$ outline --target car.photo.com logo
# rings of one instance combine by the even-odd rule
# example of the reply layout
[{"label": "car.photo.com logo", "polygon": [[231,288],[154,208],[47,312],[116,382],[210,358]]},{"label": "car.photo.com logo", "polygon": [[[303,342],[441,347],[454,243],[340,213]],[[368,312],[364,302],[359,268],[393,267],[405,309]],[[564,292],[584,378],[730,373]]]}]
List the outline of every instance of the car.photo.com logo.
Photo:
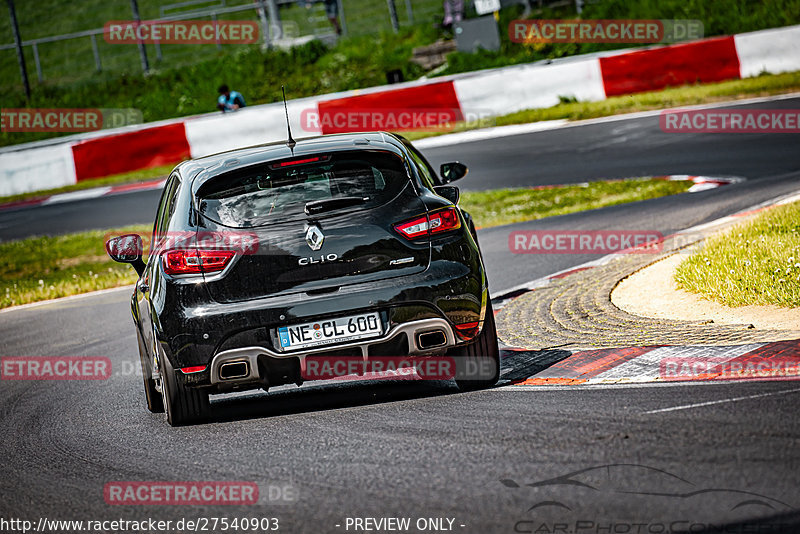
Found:
[{"label": "car.photo.com logo", "polygon": [[[590,467],[548,478],[535,477],[532,481],[501,479],[501,483],[520,504],[520,512],[509,519],[509,532],[529,534],[675,534],[692,532],[736,534],[778,532],[794,532],[781,514],[796,512],[791,505],[774,497],[741,487],[729,487],[705,484],[656,467],[637,464],[609,464]],[[625,504],[624,512],[618,513],[621,503]]]},{"label": "car.photo.com logo", "polygon": [[256,21],[241,20],[221,21],[192,20],[180,21],[168,21],[152,20],[146,21],[124,20],[108,21],[104,26],[104,40],[110,44],[158,44],[252,44],[259,41],[259,27]]},{"label": "car.photo.com logo", "polygon": [[700,20],[684,19],[637,20],[611,19],[584,20],[537,19],[533,20],[514,20],[508,25],[509,37],[512,42],[526,44],[571,43],[638,43],[642,44],[665,43],[702,39],[704,32],[703,24]]}]

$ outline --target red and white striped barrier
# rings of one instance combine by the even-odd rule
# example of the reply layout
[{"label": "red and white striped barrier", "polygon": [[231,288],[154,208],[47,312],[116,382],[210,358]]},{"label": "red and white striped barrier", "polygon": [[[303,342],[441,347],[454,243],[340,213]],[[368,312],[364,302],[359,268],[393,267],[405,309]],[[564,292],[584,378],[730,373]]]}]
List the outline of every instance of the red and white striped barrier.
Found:
[{"label": "red and white striped barrier", "polygon": [[[800,70],[800,25],[687,43],[575,57],[548,64],[520,65],[441,78],[346,92],[290,101],[288,109],[296,137],[311,133],[302,125],[303,112],[329,113],[344,110],[351,112],[394,109],[443,110],[465,118],[497,116],[521,110],[556,105],[561,97],[573,97],[581,101],[598,101],[613,96],[653,90],[689,83],[717,81],[755,76],[763,72],[776,73]],[[198,157],[226,150],[284,139],[286,134],[282,103],[249,107],[232,114],[211,114],[116,130],[65,137],[62,142],[33,143],[0,150],[0,196],[57,187],[108,175],[173,163],[189,157]],[[332,130],[323,126],[322,134]]]}]

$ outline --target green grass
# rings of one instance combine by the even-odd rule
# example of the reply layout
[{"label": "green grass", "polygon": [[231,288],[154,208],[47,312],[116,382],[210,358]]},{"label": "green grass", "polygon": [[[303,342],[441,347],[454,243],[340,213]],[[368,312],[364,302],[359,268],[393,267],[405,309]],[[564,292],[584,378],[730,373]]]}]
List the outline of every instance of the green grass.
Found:
[{"label": "green grass", "polygon": [[688,181],[674,181],[647,179],[641,180],[627,180],[595,182],[544,189],[518,188],[462,193],[459,205],[472,215],[477,227],[483,228],[555,216],[685,192],[693,184]]},{"label": "green grass", "polygon": [[[0,244],[0,308],[110,288],[134,283],[138,277],[130,266],[113,262],[105,253],[104,242],[111,235],[133,233],[148,236],[152,227],[144,225],[119,228],[78,233],[54,237],[36,237]],[[689,182],[650,181],[627,180],[618,182],[596,183],[583,187],[579,185],[553,189],[512,189],[462,194],[461,205],[473,214],[477,226],[485,227],[561,214],[682,192],[688,190]]]},{"label": "green grass", "polygon": [[120,286],[135,282],[137,276],[131,267],[113,262],[106,254],[104,246],[104,237],[111,232],[118,234],[133,232],[147,235],[151,230],[151,226],[139,225],[105,231],[91,231],[55,237],[36,237],[12,242],[0,243],[0,308]]},{"label": "green grass", "polygon": [[760,214],[754,219],[708,240],[701,251],[684,260],[676,270],[675,279],[679,287],[731,307],[750,305],[774,305],[791,308],[800,307],[800,201],[788,205],[776,207]]}]

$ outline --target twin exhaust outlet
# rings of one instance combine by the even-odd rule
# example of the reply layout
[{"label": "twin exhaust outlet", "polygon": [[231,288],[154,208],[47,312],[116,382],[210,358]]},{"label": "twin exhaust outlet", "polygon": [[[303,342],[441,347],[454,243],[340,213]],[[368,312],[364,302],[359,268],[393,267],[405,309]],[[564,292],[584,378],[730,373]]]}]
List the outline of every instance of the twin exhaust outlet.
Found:
[{"label": "twin exhaust outlet", "polygon": [[[250,364],[249,360],[238,360],[221,363],[218,370],[219,381],[224,381],[235,380],[250,377]],[[423,350],[438,348],[447,345],[447,335],[443,329],[435,329],[416,333],[415,340],[418,349]]]}]

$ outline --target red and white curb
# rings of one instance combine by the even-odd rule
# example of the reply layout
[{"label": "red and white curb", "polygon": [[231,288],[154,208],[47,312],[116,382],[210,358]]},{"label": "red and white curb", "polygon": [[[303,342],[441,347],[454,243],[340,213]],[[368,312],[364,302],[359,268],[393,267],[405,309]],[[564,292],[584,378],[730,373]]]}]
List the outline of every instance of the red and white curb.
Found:
[{"label": "red and white curb", "polygon": [[159,179],[150,181],[119,185],[115,186],[108,186],[57,194],[3,204],[0,204],[0,211],[10,209],[17,209],[91,199],[115,195],[144,191],[161,189],[166,181],[165,179]]},{"label": "red and white curb", "polygon": [[[777,342],[723,346],[688,346],[628,347],[575,351],[564,359],[529,377],[512,381],[511,386],[562,386],[627,384],[669,382],[768,379],[795,380],[800,379],[800,339]],[[725,369],[738,368],[746,371],[749,364],[755,366],[776,358],[797,358],[793,372],[782,372],[775,376],[760,375],[757,366],[748,377],[738,378],[727,372],[708,372],[696,375],[672,377],[665,373],[662,364],[668,360],[704,361],[716,364],[726,364]],[[623,251],[552,274],[495,294],[492,299],[495,315],[509,302],[526,293],[548,285],[553,281],[578,272],[604,265],[631,251]],[[792,193],[759,204],[731,215],[681,231],[673,235],[711,232],[723,225],[772,207],[800,201],[800,193]],[[535,352],[528,349],[504,346],[501,350],[507,354],[518,352]]]},{"label": "red and white curb", "polygon": [[579,351],[536,374],[526,378],[513,380],[511,386],[565,386],[651,383],[658,382],[679,382],[749,380],[800,380],[800,339],[777,342],[724,346],[687,346],[633,347]]}]

